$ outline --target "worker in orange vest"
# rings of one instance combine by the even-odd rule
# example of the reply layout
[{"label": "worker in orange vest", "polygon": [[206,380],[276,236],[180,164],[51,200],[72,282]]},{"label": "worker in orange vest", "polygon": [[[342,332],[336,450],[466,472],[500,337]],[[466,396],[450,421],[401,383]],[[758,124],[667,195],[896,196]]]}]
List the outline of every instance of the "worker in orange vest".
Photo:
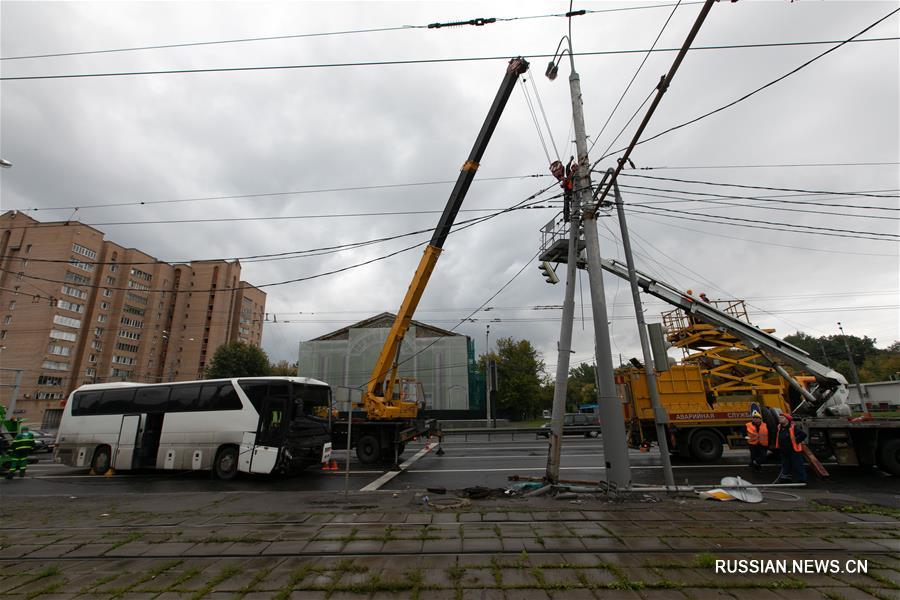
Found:
[{"label": "worker in orange vest", "polygon": [[767,425],[763,422],[761,412],[755,409],[751,414],[752,420],[746,424],[746,429],[747,433],[746,438],[750,451],[750,467],[755,470],[759,471],[766,457],[768,450],[769,435]]},{"label": "worker in orange vest", "polygon": [[779,416],[779,424],[776,435],[775,447],[781,455],[782,467],[777,483],[785,482],[806,483],[806,471],[802,444],[806,437],[805,431],[796,427],[790,414],[782,412]]}]

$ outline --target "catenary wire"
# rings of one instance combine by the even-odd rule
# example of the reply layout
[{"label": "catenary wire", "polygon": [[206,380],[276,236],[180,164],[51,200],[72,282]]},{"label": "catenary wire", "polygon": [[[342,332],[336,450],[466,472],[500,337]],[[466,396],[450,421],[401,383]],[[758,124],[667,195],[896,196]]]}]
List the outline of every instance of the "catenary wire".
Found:
[{"label": "catenary wire", "polygon": [[[135,71],[19,76],[1,76],[0,81],[15,81],[114,77],[183,74],[268,71],[273,70],[293,70],[383,66],[493,61],[509,61],[509,56],[482,56],[478,57],[461,57],[372,61],[255,66]],[[887,37],[858,39],[850,42],[838,40],[819,40],[746,44],[724,44],[692,47],[691,51],[746,49],[815,45],[893,41],[900,40],[900,35]],[[649,49],[592,51],[572,53],[573,55],[586,57],[645,53]],[[679,52],[681,48],[657,48],[652,52]],[[531,59],[552,57],[548,53],[528,54]]]},{"label": "catenary wire", "polygon": [[[672,127],[645,139],[636,141],[635,146],[654,140],[673,131],[683,128],[731,107],[774,85],[796,73],[818,60],[849,43],[855,42],[857,38],[897,13],[900,8],[893,10],[851,37],[838,43],[834,46],[810,59],[802,64],[781,76],[763,85],[727,104],[721,106],[695,118]],[[605,153],[597,162],[626,149],[622,148],[611,153]]]},{"label": "catenary wire", "polygon": [[837,250],[782,244],[770,241],[763,241],[755,239],[736,237],[732,235],[721,234],[688,227],[648,217],[649,213],[642,213],[639,215],[635,215],[636,218],[670,227],[674,227],[683,230],[710,236],[723,238],[729,240],[738,240],[764,246],[774,246],[797,250],[802,250],[843,255],[847,254],[864,256],[885,257],[895,257],[897,253],[874,253],[856,252],[843,249]]},{"label": "catenary wire", "polygon": [[[454,184],[457,180],[443,180],[436,181],[360,186],[355,186],[274,192],[228,195],[164,200],[152,200],[88,205],[71,205],[51,207],[10,208],[10,210],[32,211],[45,210],[62,210],[118,207],[207,201],[297,195],[354,191],[363,191],[421,186]],[[546,174],[529,174],[523,175],[480,178],[474,180],[479,182],[548,177],[550,176]]]},{"label": "catenary wire", "polygon": [[[601,129],[588,149],[588,154],[602,135],[636,79],[647,61],[651,55],[653,50],[658,42],[681,3],[679,0],[675,5],[663,25],[656,37],[649,50],[642,60],[631,79],[624,89]],[[642,105],[646,103],[646,99]]]},{"label": "catenary wire", "polygon": [[[439,29],[432,25],[404,25],[375,28],[294,34],[245,38],[152,45],[84,51],[80,51],[0,57],[0,61],[6,61],[41,58],[76,56],[96,54],[115,53],[202,46],[306,38],[388,32],[404,30],[425,29]],[[589,9],[584,11],[585,14],[593,14],[670,7],[671,3],[641,6],[623,7],[604,9]],[[488,19],[480,19],[481,23],[504,22],[566,16],[565,13],[546,14],[514,17],[500,17]],[[701,2],[689,2],[685,4],[697,4]]]},{"label": "catenary wire", "polygon": [[729,187],[758,190],[791,192],[811,194],[834,195],[849,195],[879,198],[899,199],[900,195],[882,195],[860,192],[846,192],[815,190],[754,185],[714,182],[698,180],[690,180],[675,178],[636,174],[622,171],[623,176],[655,180],[723,187]]},{"label": "catenary wire", "polygon": [[712,169],[730,169],[753,168],[782,168],[844,167],[875,166],[893,166],[900,165],[900,162],[839,162],[837,163],[803,163],[757,164],[717,165],[695,165],[673,166],[654,166],[638,167],[638,170],[689,170]]}]

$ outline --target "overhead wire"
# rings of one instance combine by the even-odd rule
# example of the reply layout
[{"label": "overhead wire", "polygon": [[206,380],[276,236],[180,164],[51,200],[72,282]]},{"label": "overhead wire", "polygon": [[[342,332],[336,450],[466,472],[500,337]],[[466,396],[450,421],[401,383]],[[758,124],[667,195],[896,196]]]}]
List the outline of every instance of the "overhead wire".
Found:
[{"label": "overhead wire", "polygon": [[[834,46],[810,59],[788,72],[765,84],[724,105],[677,125],[642,140],[635,140],[634,146],[640,145],[656,139],[662,136],[692,124],[729,108],[780,82],[793,75],[827,55],[849,43],[897,13],[900,12],[900,8],[896,8],[877,20],[849,38],[838,43]],[[604,153],[597,162],[626,149],[622,148],[611,153]]]},{"label": "overhead wire", "polygon": [[[767,196],[743,196],[724,194],[719,194],[678,189],[650,187],[646,186],[628,185],[623,184],[621,188],[631,190],[649,190],[653,191],[685,194],[708,197],[719,199],[752,200],[757,200],[761,202],[796,204],[829,207],[836,208],[834,207],[869,210],[898,212],[900,208],[868,205],[825,203],[809,200],[797,200],[792,196],[785,200]],[[853,196],[858,196],[861,194],[849,194]],[[835,193],[842,196],[847,194]]]},{"label": "overhead wire", "polygon": [[[846,254],[864,256],[883,257],[895,257],[897,253],[871,253],[851,251],[844,249],[836,250],[820,248],[813,248],[779,243],[768,240],[751,239],[716,233],[699,229],[687,227],[673,223],[662,221],[648,217],[653,213],[645,212],[640,213],[636,213],[636,218],[660,224],[666,227],[672,227],[695,233],[732,240],[738,240],[764,246],[773,246],[786,248],[794,250],[803,250],[808,251],[844,255]],[[664,218],[669,215],[656,215]]]},{"label": "overhead wire", "polygon": [[804,189],[742,184],[694,180],[638,174],[622,171],[622,176],[646,179],[712,186],[774,191],[792,192],[810,194],[833,195],[850,195],[877,198],[881,198],[900,199],[900,195],[885,195],[862,192],[847,192]]},{"label": "overhead wire", "polygon": [[[308,276],[250,286],[224,287],[201,290],[195,289],[187,290],[193,293],[217,291],[224,292],[242,289],[249,287],[259,289],[278,286],[306,281],[343,272],[378,262],[427,244],[429,241],[422,241],[393,252],[358,263]],[[491,214],[463,221],[449,233],[453,234],[492,219],[500,215],[525,208],[539,196],[554,187],[556,182],[538,191],[509,207]],[[135,291],[131,288],[93,284],[81,284],[26,274],[24,277],[29,279],[69,285],[84,288]],[[168,289],[152,289],[141,291],[152,292],[172,292]],[[7,269],[0,268],[1,272],[15,273]]]},{"label": "overhead wire", "polygon": [[900,162],[858,162],[818,163],[745,164],[729,165],[695,165],[673,166],[648,166],[638,167],[637,170],[679,170],[722,169],[763,168],[795,168],[840,167],[881,166],[893,166],[900,165]]},{"label": "overhead wire", "polygon": [[[341,62],[233,67],[131,71],[18,76],[1,76],[0,81],[14,81],[119,77],[159,75],[264,71],[279,70],[297,70],[360,67],[411,65],[422,64],[439,64],[465,62],[508,61],[509,56],[498,56],[457,57],[422,59],[405,59],[374,61]],[[888,37],[856,39],[850,41],[832,40],[819,40],[746,44],[724,44],[692,47],[693,51],[716,50],[750,49],[815,45],[895,41],[900,40],[900,36],[888,36]],[[646,53],[648,49],[593,51],[572,53],[575,56],[587,57]],[[678,52],[681,48],[657,48],[652,52]],[[548,53],[529,54],[529,58],[552,58]]]},{"label": "overhead wire", "polygon": [[[436,23],[422,25],[403,25],[361,29],[264,36],[244,38],[163,44],[81,51],[51,53],[0,57],[0,61],[6,61],[41,58],[76,56],[96,54],[116,53],[227,44],[334,36],[388,32],[404,30],[427,29],[439,29]],[[476,25],[480,22],[482,24],[567,16],[565,12],[547,14],[512,17],[494,17],[487,19],[475,19],[471,24]],[[602,9],[586,9],[583,14],[595,14],[667,7],[672,4],[657,4],[642,6],[631,6]],[[700,2],[689,2],[686,4],[696,4]],[[458,24],[470,24],[468,22]]]},{"label": "overhead wire", "polygon": [[[303,190],[212,196],[163,200],[151,200],[85,205],[71,205],[47,207],[6,207],[10,210],[30,211],[47,210],[83,210],[87,209],[181,203],[236,199],[285,196],[354,191],[363,191],[434,185],[454,184],[457,180],[440,180],[438,181],[418,182],[325,188],[318,188]],[[548,174],[528,174],[523,175],[477,178],[479,182],[548,177]]]},{"label": "overhead wire", "polygon": [[[618,100],[592,143],[588,149],[588,154],[592,150],[594,146],[603,134],[611,120],[647,61],[651,55],[653,50],[658,42],[681,3],[679,0],[673,8],[653,42],[650,49],[644,57],[630,80],[621,94]],[[634,117],[634,116],[629,120],[629,124]],[[646,99],[641,106],[646,103]]]}]

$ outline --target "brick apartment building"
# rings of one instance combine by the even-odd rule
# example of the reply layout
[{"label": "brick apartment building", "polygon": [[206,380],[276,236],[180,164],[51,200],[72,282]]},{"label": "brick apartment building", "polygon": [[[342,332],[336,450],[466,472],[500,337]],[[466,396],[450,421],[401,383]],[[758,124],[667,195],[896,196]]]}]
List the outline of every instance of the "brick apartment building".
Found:
[{"label": "brick apartment building", "polygon": [[240,279],[240,262],[212,261],[168,265],[141,251],[104,240],[104,233],[76,221],[42,223],[18,211],[8,211],[0,216],[0,394],[0,404],[8,405],[17,369],[22,372],[15,413],[32,423],[52,427],[61,415],[60,401],[78,386],[87,383],[118,381],[151,382],[201,379],[208,361],[219,346],[236,340],[260,346],[266,294]]}]

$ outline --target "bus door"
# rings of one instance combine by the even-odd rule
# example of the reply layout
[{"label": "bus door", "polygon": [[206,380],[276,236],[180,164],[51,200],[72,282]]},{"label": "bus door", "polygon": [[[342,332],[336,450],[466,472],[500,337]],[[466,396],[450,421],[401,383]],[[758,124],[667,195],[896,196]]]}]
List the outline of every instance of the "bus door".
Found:
[{"label": "bus door", "polygon": [[139,445],[139,438],[141,419],[141,415],[124,415],[121,422],[115,455],[113,462],[113,468],[121,470],[128,470],[133,468],[135,453]]},{"label": "bus door", "polygon": [[289,395],[268,395],[262,405],[259,424],[251,457],[250,472],[268,474],[272,472],[278,460],[279,452],[283,445],[288,405]]},{"label": "bus door", "polygon": [[155,468],[157,465],[157,457],[159,450],[163,424],[165,413],[150,413],[145,416],[144,421],[144,428],[142,433],[137,467],[142,468]]}]

